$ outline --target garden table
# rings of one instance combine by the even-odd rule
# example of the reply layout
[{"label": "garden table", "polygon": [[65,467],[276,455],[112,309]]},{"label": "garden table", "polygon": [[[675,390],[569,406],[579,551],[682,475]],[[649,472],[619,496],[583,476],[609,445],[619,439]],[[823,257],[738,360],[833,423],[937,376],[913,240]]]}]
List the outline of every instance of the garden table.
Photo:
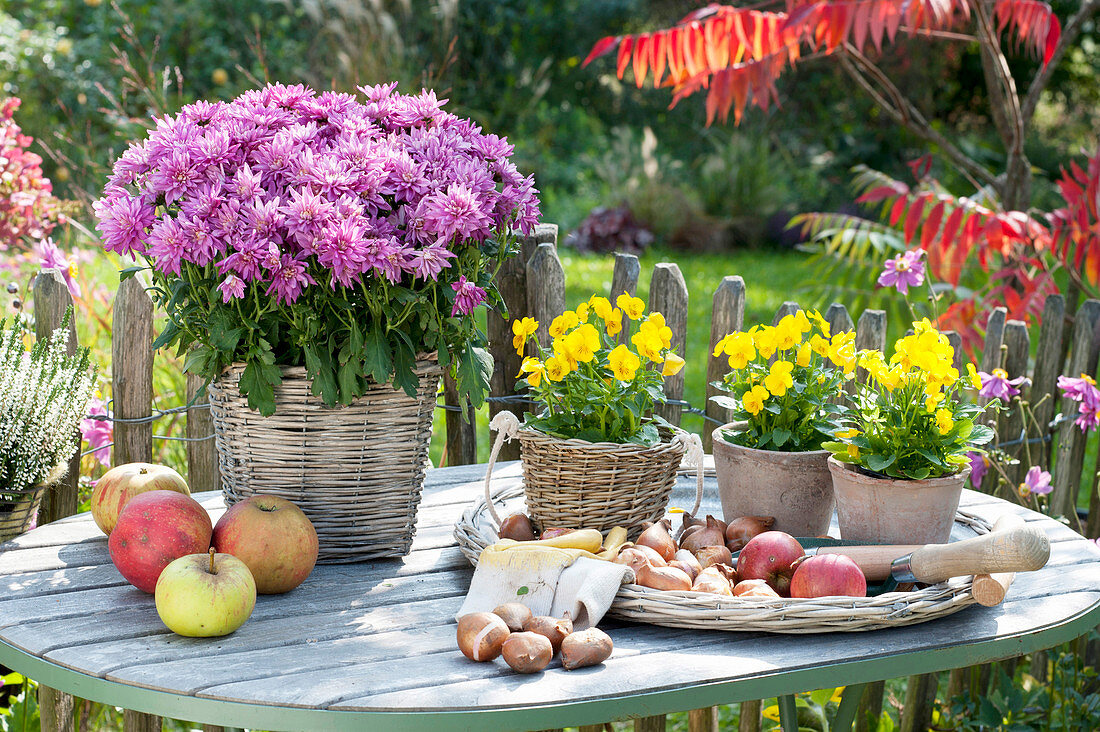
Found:
[{"label": "garden table", "polygon": [[[1018,576],[1003,605],[994,608],[972,607],[929,623],[872,632],[795,635],[693,631],[605,621],[602,625],[615,641],[614,655],[603,665],[566,673],[556,661],[544,673],[526,676],[513,673],[501,661],[479,664],[467,661],[456,649],[454,619],[472,572],[452,538],[452,524],[481,490],[484,465],[429,470],[412,553],[405,558],[361,564],[318,566],[306,583],[286,596],[260,596],[251,620],[227,638],[188,639],[167,631],[157,617],[152,598],[127,584],[109,561],[105,538],[86,513],[46,525],[0,547],[0,662],[40,682],[80,697],[153,714],[220,725],[272,730],[533,730],[632,718],[845,685],[942,670],[1019,655],[1068,641],[1100,623],[1100,549],[1057,522],[999,499],[967,491],[963,506],[992,521],[1005,512],[1017,512],[1047,532],[1053,544],[1047,568]],[[691,507],[695,479],[684,476],[673,495],[673,505]],[[506,462],[493,473],[498,487],[520,480],[519,464]],[[219,493],[197,495],[215,517],[224,509]],[[707,483],[708,504],[718,508],[713,478]],[[846,717],[856,705],[841,704]]]}]

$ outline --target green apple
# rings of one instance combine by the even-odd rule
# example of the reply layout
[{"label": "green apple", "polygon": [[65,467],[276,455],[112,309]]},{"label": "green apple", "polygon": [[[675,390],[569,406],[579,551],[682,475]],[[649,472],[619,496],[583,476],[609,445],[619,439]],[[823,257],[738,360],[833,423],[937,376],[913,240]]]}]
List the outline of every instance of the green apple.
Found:
[{"label": "green apple", "polygon": [[243,625],[253,611],[257,595],[255,582],[249,569],[242,561],[228,554],[215,553],[213,547],[208,554],[190,554],[172,561],[161,573],[155,587],[155,602],[158,615],[168,628],[179,635],[191,637],[227,636]]}]

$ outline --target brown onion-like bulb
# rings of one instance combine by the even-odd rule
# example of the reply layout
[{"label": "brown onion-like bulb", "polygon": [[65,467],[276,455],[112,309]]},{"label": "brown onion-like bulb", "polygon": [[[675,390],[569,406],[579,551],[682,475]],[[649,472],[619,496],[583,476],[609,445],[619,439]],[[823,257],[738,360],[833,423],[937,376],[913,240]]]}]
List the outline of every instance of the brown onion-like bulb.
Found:
[{"label": "brown onion-like bulb", "polygon": [[612,561],[616,563],[622,564],[630,567],[636,571],[639,566],[650,563],[647,555],[636,547],[623,548],[616,557]]},{"label": "brown onion-like bulb", "polygon": [[725,543],[731,552],[738,552],[752,538],[771,529],[774,525],[776,518],[769,516],[744,516],[735,519],[728,524],[725,531]]},{"label": "brown onion-like bulb", "polygon": [[692,581],[694,582],[700,571],[698,563],[697,561],[694,565],[675,558],[669,562],[667,566],[679,569],[687,574]]},{"label": "brown onion-like bulb", "polygon": [[763,580],[759,579],[750,579],[738,582],[733,588],[734,596],[765,597],[781,597],[769,584]]},{"label": "brown onion-like bulb", "polygon": [[549,616],[535,616],[525,624],[524,631],[533,632],[546,637],[550,641],[554,654],[559,650],[563,639],[569,634],[573,632],[573,625],[571,620],[568,616],[560,619]]},{"label": "brown onion-like bulb", "polygon": [[721,565],[714,565],[704,569],[694,581],[692,587],[692,591],[705,592],[729,596],[732,596],[732,586],[729,579],[717,568]]},{"label": "brown onion-like bulb", "polygon": [[565,670],[572,670],[601,663],[609,657],[613,650],[613,643],[611,637],[594,626],[583,631],[574,632],[565,638],[561,647],[561,661]]},{"label": "brown onion-like bulb", "polygon": [[511,632],[517,632],[522,630],[526,622],[532,618],[532,611],[526,606],[521,603],[513,602],[500,605],[492,611],[503,619]]},{"label": "brown onion-like bulb", "polygon": [[637,584],[653,589],[664,590],[679,590],[686,591],[691,589],[692,583],[690,576],[685,572],[679,569],[667,566],[661,567],[654,567],[650,565],[644,565],[634,570]]},{"label": "brown onion-like bulb", "polygon": [[688,536],[681,540],[681,548],[695,553],[706,547],[725,545],[724,524],[713,516],[708,514],[705,526],[694,531]]},{"label": "brown onion-like bulb", "polygon": [[642,545],[636,545],[634,548],[643,554],[647,558],[647,562],[654,566],[664,566],[668,563],[663,556],[656,550],[651,547]]},{"label": "brown onion-like bulb", "polygon": [[674,556],[674,560],[678,560],[694,567],[694,574],[696,575],[702,571],[702,566],[694,553],[684,549],[678,550]]},{"label": "brown onion-like bulb", "polygon": [[502,645],[510,633],[505,621],[495,614],[487,612],[479,612],[465,615],[459,618],[457,628],[457,642],[462,653],[471,660],[480,662],[489,661],[500,655]]},{"label": "brown onion-like bulb", "polygon": [[554,649],[550,640],[541,634],[526,631],[513,633],[505,640],[502,646],[502,654],[505,661],[512,669],[519,673],[534,673],[543,670],[553,657]]},{"label": "brown onion-like bulb", "polygon": [[647,527],[635,542],[636,546],[645,546],[654,550],[667,562],[675,553],[677,549],[676,543],[669,533],[669,524],[667,520],[663,519],[656,523],[646,522]]},{"label": "brown onion-like bulb", "polygon": [[681,526],[677,533],[677,537],[681,540],[690,532],[702,526],[706,525],[705,519],[695,517],[691,514],[685,511],[682,515],[682,521]]},{"label": "brown onion-like bulb", "polygon": [[723,564],[732,565],[733,561],[732,554],[725,545],[703,547],[696,552],[696,556],[704,570],[708,567],[715,564]]},{"label": "brown onion-like bulb", "polygon": [[537,538],[534,529],[528,516],[523,513],[516,513],[508,516],[501,521],[500,527],[498,533],[500,538],[511,539],[517,541],[532,541]]}]

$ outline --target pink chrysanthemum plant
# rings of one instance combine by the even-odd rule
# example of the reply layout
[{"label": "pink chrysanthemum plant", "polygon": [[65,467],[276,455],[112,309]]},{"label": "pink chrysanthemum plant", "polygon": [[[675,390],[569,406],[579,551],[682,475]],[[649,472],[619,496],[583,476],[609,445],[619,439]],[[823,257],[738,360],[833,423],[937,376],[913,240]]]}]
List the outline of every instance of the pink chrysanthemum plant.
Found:
[{"label": "pink chrysanthemum plant", "polygon": [[523,176],[511,161],[511,144],[444,110],[432,91],[413,96],[396,93],[396,84],[359,88],[363,96],[275,84],[226,102],[190,104],[173,117],[158,120],[147,138],[131,145],[117,161],[102,198],[93,205],[106,250],[141,257],[152,271],[154,301],[168,312],[169,322],[155,344],[188,352],[187,369],[212,379],[233,361],[246,363],[239,385],[252,407],[273,414],[273,389],[281,382],[280,365],[303,365],[325,404],[349,403],[371,383],[390,383],[414,395],[416,353],[438,351],[440,363],[455,373],[461,392],[480,404],[493,368],[471,311],[501,303],[492,279],[502,262],[515,251],[514,237],[531,231],[540,214],[533,178]]}]

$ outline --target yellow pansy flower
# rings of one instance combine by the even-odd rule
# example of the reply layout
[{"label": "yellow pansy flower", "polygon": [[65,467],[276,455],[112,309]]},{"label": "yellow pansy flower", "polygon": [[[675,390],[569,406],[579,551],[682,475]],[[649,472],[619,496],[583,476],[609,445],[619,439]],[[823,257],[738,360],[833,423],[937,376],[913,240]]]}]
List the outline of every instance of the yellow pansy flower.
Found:
[{"label": "yellow pansy flower", "polygon": [[840,430],[834,433],[834,437],[842,440],[851,438],[857,436],[861,434],[860,430],[853,428],[848,428],[850,429]]},{"label": "yellow pansy flower", "polygon": [[619,334],[622,330],[622,310],[615,308],[610,313],[608,318],[606,318],[606,329],[609,336],[613,337]]},{"label": "yellow pansy flower", "polygon": [[827,356],[834,364],[842,369],[846,375],[854,370],[856,363],[856,353],[854,345],[855,334],[852,330],[833,335],[828,349]]},{"label": "yellow pansy flower", "polygon": [[776,346],[778,350],[788,350],[801,342],[801,331],[795,316],[789,314],[781,319],[779,323],[775,326]]},{"label": "yellow pansy flower", "polygon": [[653,335],[660,340],[663,348],[671,348],[671,343],[672,331],[664,322],[663,316],[659,313],[653,313],[647,320],[641,323],[639,328],[640,332]]},{"label": "yellow pansy flower", "polygon": [[664,366],[662,370],[662,376],[671,376],[679,373],[685,364],[685,360],[679,356],[673,353],[668,353],[665,358]]},{"label": "yellow pansy flower", "polygon": [[582,303],[576,308],[576,312],[579,322],[583,323],[588,321],[589,317],[589,307],[587,303]]},{"label": "yellow pansy flower", "polygon": [[518,355],[522,355],[525,341],[538,330],[539,323],[530,317],[526,317],[512,322],[512,331],[514,335],[513,345],[516,350]]},{"label": "yellow pansy flower", "polygon": [[935,415],[937,426],[937,428],[941,434],[947,434],[952,428],[954,426],[953,415],[951,411],[945,408],[936,411]]},{"label": "yellow pansy flower", "polygon": [[827,357],[830,345],[829,340],[815,333],[808,342],[814,352],[823,357]]},{"label": "yellow pansy flower", "polygon": [[937,391],[927,395],[925,401],[925,408],[927,412],[931,413],[936,410],[940,402],[944,399],[944,393]]},{"label": "yellow pansy flower", "polygon": [[744,409],[754,416],[760,412],[763,407],[763,404],[770,396],[767,389],[760,385],[756,385],[750,390],[746,392],[742,398],[742,405]]},{"label": "yellow pansy flower", "polygon": [[716,358],[721,352],[729,357],[729,364],[731,368],[740,370],[745,368],[750,361],[756,358],[757,353],[752,336],[747,333],[737,332],[725,336],[719,343],[721,351],[716,348],[715,354]]},{"label": "yellow pansy flower", "polygon": [[813,350],[809,343],[803,343],[798,347],[796,355],[796,362],[799,367],[808,367],[811,361]]},{"label": "yellow pansy flower", "polygon": [[809,315],[810,319],[817,325],[825,337],[829,337],[831,328],[830,324],[823,317],[818,310],[810,310]]},{"label": "yellow pansy flower", "polygon": [[773,363],[769,374],[764,379],[764,385],[770,394],[779,397],[784,396],[789,388],[793,387],[793,379],[791,375],[793,368],[793,363],[786,361],[780,360]]},{"label": "yellow pansy flower", "polygon": [[631,337],[631,341],[637,350],[639,354],[656,363],[662,363],[664,359],[660,352],[662,345],[660,338],[654,334],[640,331]]},{"label": "yellow pansy flower", "polygon": [[613,310],[610,301],[605,297],[593,295],[589,300],[588,304],[592,311],[602,320],[606,322],[611,319]]},{"label": "yellow pansy flower", "polygon": [[616,304],[631,320],[639,320],[643,315],[645,308],[645,303],[639,298],[631,296],[625,292],[616,299]]},{"label": "yellow pansy flower", "polygon": [[527,379],[529,384],[534,387],[539,385],[542,376],[546,369],[544,364],[534,357],[528,357],[522,362],[520,372],[517,376],[517,379],[527,373]]},{"label": "yellow pansy flower", "polygon": [[966,365],[969,381],[973,389],[980,390],[982,387],[981,379],[973,363],[968,362]]},{"label": "yellow pansy flower", "polygon": [[544,372],[549,381],[553,382],[559,381],[567,375],[572,370],[568,358],[556,355],[546,359]]},{"label": "yellow pansy flower", "polygon": [[858,459],[860,452],[859,447],[854,444],[849,443],[847,446],[847,453],[850,458],[854,459]]},{"label": "yellow pansy flower", "polygon": [[549,328],[550,335],[555,338],[562,336],[580,323],[580,319],[575,311],[565,311],[554,319]]},{"label": "yellow pansy flower", "polygon": [[769,359],[775,353],[778,346],[778,338],[775,327],[767,326],[760,326],[750,331],[755,346],[762,359]]},{"label": "yellow pansy flower", "polygon": [[592,324],[584,323],[564,337],[563,352],[569,357],[579,362],[585,363],[592,360],[600,346],[600,334]]},{"label": "yellow pansy flower", "polygon": [[609,363],[613,372],[618,379],[625,381],[633,380],[636,372],[641,367],[641,362],[637,355],[623,344],[620,344],[609,353]]}]

